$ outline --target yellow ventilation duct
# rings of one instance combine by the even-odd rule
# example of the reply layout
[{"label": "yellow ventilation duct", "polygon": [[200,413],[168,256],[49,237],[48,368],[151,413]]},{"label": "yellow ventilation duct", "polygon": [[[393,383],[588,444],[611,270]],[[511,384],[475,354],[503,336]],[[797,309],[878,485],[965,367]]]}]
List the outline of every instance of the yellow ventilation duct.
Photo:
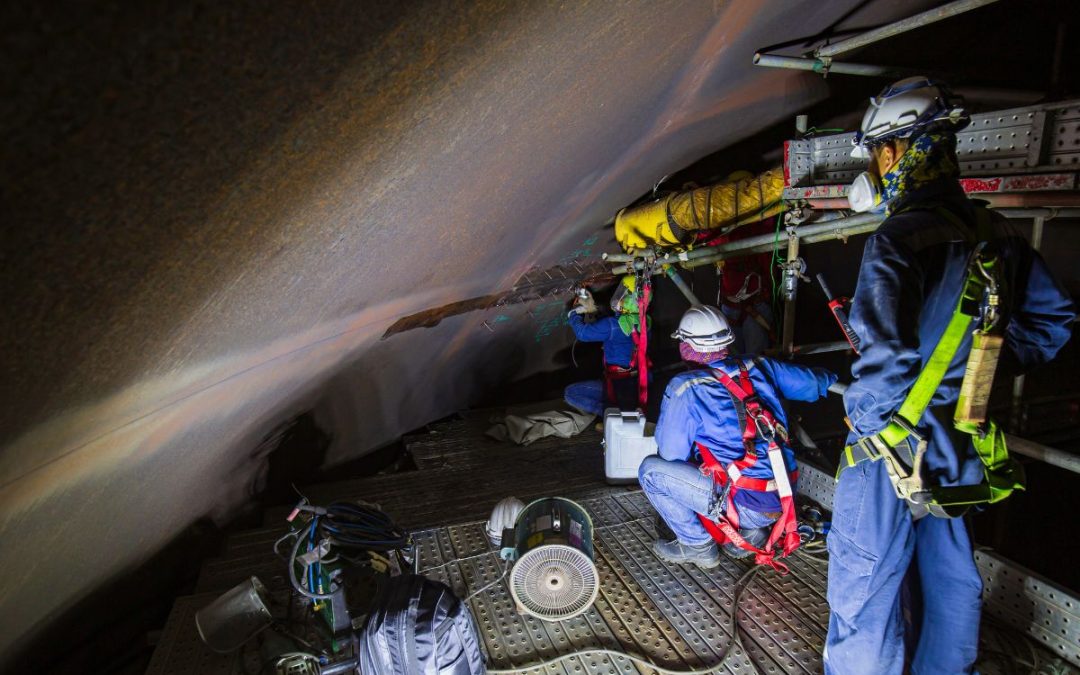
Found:
[{"label": "yellow ventilation duct", "polygon": [[620,211],[615,220],[615,237],[626,251],[654,246],[665,248],[684,246],[693,242],[697,233],[704,231],[728,232],[742,225],[762,220],[780,213],[783,209],[782,195],[784,186],[783,170],[777,167],[754,177],[746,172],[734,173],[727,181],[711,186],[671,194],[663,199]]}]

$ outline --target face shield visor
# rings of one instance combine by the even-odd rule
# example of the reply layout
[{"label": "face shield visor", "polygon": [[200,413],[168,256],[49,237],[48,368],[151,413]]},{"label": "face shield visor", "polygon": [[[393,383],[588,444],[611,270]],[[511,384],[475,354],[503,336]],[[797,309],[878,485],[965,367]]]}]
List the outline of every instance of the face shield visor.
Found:
[{"label": "face shield visor", "polygon": [[628,313],[637,313],[637,308],[635,303],[636,299],[636,294],[631,291],[624,283],[620,283],[613,294],[611,300],[610,304],[612,311],[617,314]]}]

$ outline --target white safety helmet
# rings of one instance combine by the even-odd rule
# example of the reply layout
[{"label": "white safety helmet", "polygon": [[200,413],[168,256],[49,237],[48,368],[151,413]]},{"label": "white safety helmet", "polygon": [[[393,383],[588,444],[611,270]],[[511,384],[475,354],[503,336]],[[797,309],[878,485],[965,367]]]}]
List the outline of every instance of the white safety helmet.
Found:
[{"label": "white safety helmet", "polygon": [[496,504],[486,525],[486,533],[492,545],[497,548],[503,546],[502,538],[503,530],[514,527],[518,516],[526,506],[522,501],[514,497],[507,497]]},{"label": "white safety helmet", "polygon": [[905,78],[888,86],[877,97],[873,97],[853,141],[852,158],[869,159],[871,147],[891,139],[908,138],[916,133],[941,128],[955,132],[967,126],[971,120],[963,106],[963,100],[954,94],[944,85],[923,76]]},{"label": "white safety helmet", "polygon": [[703,353],[711,353],[720,351],[736,339],[726,318],[717,307],[706,305],[695,305],[685,312],[681,319],[677,330],[672,334],[672,338],[689,344],[695,351]]}]

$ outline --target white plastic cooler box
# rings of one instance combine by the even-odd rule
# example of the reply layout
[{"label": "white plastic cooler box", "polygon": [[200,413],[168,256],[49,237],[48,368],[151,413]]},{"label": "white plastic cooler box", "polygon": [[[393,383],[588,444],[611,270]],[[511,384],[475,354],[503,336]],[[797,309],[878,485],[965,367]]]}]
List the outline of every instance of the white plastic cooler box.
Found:
[{"label": "white plastic cooler box", "polygon": [[641,463],[647,456],[657,454],[658,446],[652,434],[652,423],[647,430],[644,414],[636,411],[628,412],[613,408],[607,408],[604,415],[604,447],[606,480],[610,483],[635,483],[638,479],[638,469]]}]

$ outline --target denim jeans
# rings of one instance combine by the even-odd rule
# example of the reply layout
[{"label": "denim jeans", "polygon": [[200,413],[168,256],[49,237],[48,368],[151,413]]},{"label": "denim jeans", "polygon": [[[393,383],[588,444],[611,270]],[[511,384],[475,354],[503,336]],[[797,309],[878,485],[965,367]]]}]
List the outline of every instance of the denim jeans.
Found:
[{"label": "denim jeans", "polygon": [[618,402],[608,400],[605,384],[603,380],[588,380],[574,383],[567,386],[564,391],[564,400],[572,407],[585,413],[602,416],[606,408],[615,407],[625,410],[634,410],[637,406],[637,392],[638,380],[636,374],[634,377],[619,379],[612,382]]},{"label": "denim jeans", "polygon": [[[654,455],[646,458],[639,467],[639,481],[648,499],[682,544],[693,546],[713,541],[711,537],[698,518],[696,514],[710,514],[716,506],[712,478],[701,473],[697,464],[681,461],[669,461]],[[772,525],[776,518],[735,504],[741,529],[755,529]]]},{"label": "denim jeans", "polygon": [[602,380],[587,380],[568,385],[564,391],[564,400],[572,407],[585,413],[602,416],[605,408],[605,399],[604,384]]}]

